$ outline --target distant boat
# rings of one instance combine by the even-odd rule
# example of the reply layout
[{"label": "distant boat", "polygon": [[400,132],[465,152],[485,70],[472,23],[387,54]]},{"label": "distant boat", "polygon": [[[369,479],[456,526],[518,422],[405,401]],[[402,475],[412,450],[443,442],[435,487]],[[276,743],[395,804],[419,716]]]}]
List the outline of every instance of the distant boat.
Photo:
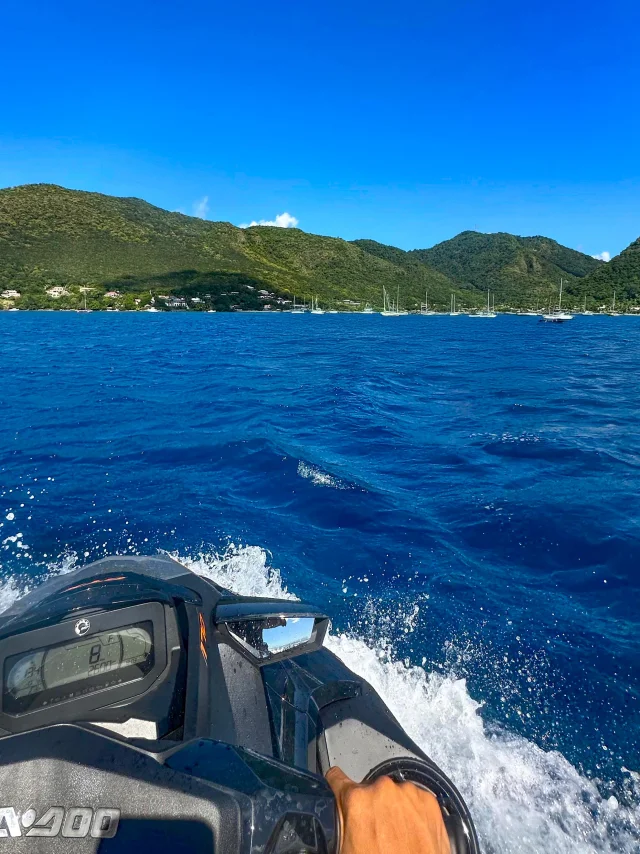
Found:
[{"label": "distant boat", "polygon": [[389,298],[385,288],[383,287],[383,310],[380,315],[390,317],[404,316],[408,314],[408,311],[399,311],[399,286],[396,300],[395,302]]},{"label": "distant boat", "polygon": [[538,302],[537,300],[535,310],[527,309],[527,310],[516,312],[520,316],[538,316],[542,313],[538,308]]},{"label": "distant boat", "polygon": [[323,309],[320,309],[318,305],[318,300],[316,296],[315,299],[315,306],[314,303],[314,299],[312,296],[311,301],[311,314],[323,314],[325,313]]},{"label": "distant boat", "polygon": [[425,293],[425,304],[421,305],[421,309],[420,313],[423,315],[434,315],[437,313],[429,309],[428,298],[428,290]]},{"label": "distant boat", "polygon": [[366,303],[365,308],[364,308],[362,313],[368,314],[372,314],[376,313],[373,309],[369,303]]},{"label": "distant boat", "polygon": [[452,292],[451,297],[451,303],[449,315],[452,316],[458,316],[463,313],[456,310],[456,296]]},{"label": "distant boat", "polygon": [[616,304],[616,293],[615,290],[613,296],[612,309],[609,313],[610,316],[620,316],[620,313],[615,310]]},{"label": "distant boat", "polygon": [[293,308],[291,309],[291,313],[301,314],[306,312],[306,306],[304,306],[296,305],[296,298],[294,294]]},{"label": "distant boat", "polygon": [[339,313],[338,310],[334,309],[331,309],[326,312],[327,313],[331,313],[331,314],[335,313]]},{"label": "distant boat", "polygon": [[573,319],[574,316],[562,310],[562,299],[563,279],[560,280],[559,301],[557,308],[552,311],[550,310],[547,314],[543,314],[541,319],[546,322],[554,322],[558,323],[567,321]]},{"label": "distant boat", "polygon": [[84,306],[82,309],[78,309],[77,308],[76,313],[89,313],[92,311],[91,310],[87,308],[86,296],[86,292],[83,293],[84,302]]},{"label": "distant boat", "polygon": [[491,291],[487,290],[487,306],[486,310],[479,311],[468,316],[472,317],[496,318],[496,313],[490,309],[490,292]]}]

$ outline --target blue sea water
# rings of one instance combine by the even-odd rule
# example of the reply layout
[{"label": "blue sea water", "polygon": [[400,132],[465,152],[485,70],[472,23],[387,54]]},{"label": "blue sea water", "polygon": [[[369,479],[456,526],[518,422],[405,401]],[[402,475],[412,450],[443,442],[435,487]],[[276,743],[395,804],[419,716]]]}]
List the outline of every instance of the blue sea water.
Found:
[{"label": "blue sea water", "polygon": [[31,313],[0,313],[0,556],[4,603],[47,576],[110,553],[167,551],[243,592],[293,594],[322,604],[333,616],[332,648],[374,684],[415,739],[449,772],[468,799],[486,852],[625,852],[640,851],[640,406],[640,318],[579,317],[564,326],[541,324],[535,318],[503,316],[491,321],[465,318],[338,315]]}]

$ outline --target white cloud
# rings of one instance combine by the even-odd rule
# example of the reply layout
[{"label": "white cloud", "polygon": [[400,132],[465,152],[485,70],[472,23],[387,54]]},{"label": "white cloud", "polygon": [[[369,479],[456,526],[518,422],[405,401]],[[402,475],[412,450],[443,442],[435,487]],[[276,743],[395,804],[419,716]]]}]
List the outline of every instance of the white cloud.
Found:
[{"label": "white cloud", "polygon": [[602,252],[594,255],[592,257],[598,260],[604,261],[605,262],[609,262],[611,258],[610,254],[607,250]]},{"label": "white cloud", "polygon": [[204,196],[203,198],[195,202],[193,206],[193,215],[198,218],[205,219],[209,211],[209,196]]},{"label": "white cloud", "polygon": [[299,220],[287,212],[283,212],[283,213],[276,215],[274,220],[271,221],[263,220],[240,224],[239,228],[246,228],[256,226],[267,226],[285,228],[294,228],[299,224]]}]

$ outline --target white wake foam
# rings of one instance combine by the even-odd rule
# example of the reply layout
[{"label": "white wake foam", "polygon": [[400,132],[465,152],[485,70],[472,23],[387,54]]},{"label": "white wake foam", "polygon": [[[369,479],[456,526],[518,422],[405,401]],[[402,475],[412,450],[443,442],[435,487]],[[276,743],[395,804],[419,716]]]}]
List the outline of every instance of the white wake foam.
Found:
[{"label": "white wake foam", "polygon": [[[326,643],[348,666],[371,683],[412,738],[441,766],[462,792],[474,817],[484,854],[626,854],[639,854],[640,845],[640,793],[636,780],[636,808],[621,807],[613,798],[603,800],[594,784],[580,774],[559,752],[545,752],[528,740],[500,728],[487,726],[481,717],[479,704],[469,695],[464,680],[447,677],[393,659],[391,639],[382,637],[373,647],[357,637],[333,633]],[[285,587],[280,572],[270,566],[267,553],[259,547],[230,545],[224,552],[178,557],[186,566],[243,595],[297,598]],[[0,588],[0,610],[4,609],[24,591],[10,581]],[[73,568],[70,557],[51,567],[55,573]]]},{"label": "white wake foam", "polygon": [[338,478],[324,471],[316,465],[310,464],[300,461],[297,468],[297,473],[300,477],[310,480],[314,485],[343,490],[351,488]]}]

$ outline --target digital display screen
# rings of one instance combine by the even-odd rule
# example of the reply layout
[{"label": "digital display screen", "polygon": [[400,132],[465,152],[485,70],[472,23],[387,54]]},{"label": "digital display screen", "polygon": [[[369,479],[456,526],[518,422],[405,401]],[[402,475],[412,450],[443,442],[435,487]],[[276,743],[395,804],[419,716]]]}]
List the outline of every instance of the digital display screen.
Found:
[{"label": "digital display screen", "polygon": [[150,620],[138,624],[122,627],[76,640],[24,652],[7,658],[4,665],[3,684],[3,710],[9,714],[19,714],[35,710],[144,677],[154,666],[153,624]]}]

